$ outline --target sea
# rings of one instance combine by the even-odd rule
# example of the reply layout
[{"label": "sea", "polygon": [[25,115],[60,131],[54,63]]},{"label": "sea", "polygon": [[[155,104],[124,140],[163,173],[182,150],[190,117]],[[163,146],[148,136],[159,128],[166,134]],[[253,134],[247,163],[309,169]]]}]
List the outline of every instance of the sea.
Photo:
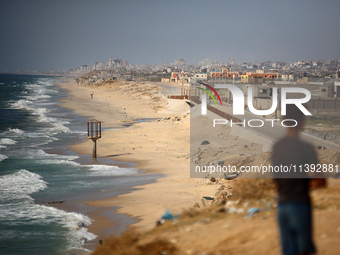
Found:
[{"label": "sea", "polygon": [[[93,221],[86,214],[90,209],[78,205],[74,211],[59,209],[47,203],[75,201],[83,201],[108,198],[122,193],[131,191],[135,185],[154,182],[159,176],[144,173],[130,163],[123,164],[109,159],[100,159],[94,162],[91,155],[80,155],[68,149],[70,145],[85,141],[87,134],[87,118],[78,116],[73,111],[61,108],[59,100],[68,96],[66,91],[54,84],[63,81],[61,77],[0,74],[0,254],[89,254],[90,251],[86,244],[97,237],[94,233],[89,232],[88,228]],[[113,227],[122,231],[126,230],[126,225],[134,222],[125,219],[129,216],[121,216]],[[122,225],[118,225],[121,219]]]}]

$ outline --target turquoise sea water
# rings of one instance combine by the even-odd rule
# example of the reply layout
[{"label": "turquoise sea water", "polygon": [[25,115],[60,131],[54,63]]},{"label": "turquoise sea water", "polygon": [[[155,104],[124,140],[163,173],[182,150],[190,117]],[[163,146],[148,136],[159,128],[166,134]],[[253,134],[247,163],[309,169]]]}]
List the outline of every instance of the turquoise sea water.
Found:
[{"label": "turquoise sea water", "polygon": [[93,194],[99,191],[112,191],[135,185],[138,182],[153,182],[156,176],[150,175],[141,175],[139,169],[132,167],[120,167],[101,163],[93,164],[89,161],[84,164],[81,156],[67,150],[67,146],[86,139],[86,123],[87,119],[76,116],[72,111],[66,110],[58,106],[58,100],[67,94],[53,83],[60,81],[59,78],[39,76],[7,75],[0,75],[0,254],[83,254],[87,252],[83,246],[86,241],[93,240],[96,236],[88,231],[88,227],[91,223],[91,219],[80,213],[68,212],[44,205],[46,201],[87,199],[87,194]]}]

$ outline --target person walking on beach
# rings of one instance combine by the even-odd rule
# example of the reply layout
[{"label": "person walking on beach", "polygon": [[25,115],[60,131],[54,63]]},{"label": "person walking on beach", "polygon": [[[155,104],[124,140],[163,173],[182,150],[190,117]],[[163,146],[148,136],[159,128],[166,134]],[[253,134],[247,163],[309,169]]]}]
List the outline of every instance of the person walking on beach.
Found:
[{"label": "person walking on beach", "polygon": [[[287,255],[314,254],[316,251],[312,238],[312,211],[310,193],[311,188],[316,188],[325,187],[326,183],[324,178],[309,179],[305,172],[296,171],[291,173],[279,173],[275,174],[274,178],[278,193],[278,205],[277,209],[278,215],[278,222],[280,230],[280,235],[282,250],[282,254]],[[278,141],[273,148],[272,161],[274,166],[302,166],[307,167],[318,163],[317,155],[313,147],[309,144],[300,140],[299,134],[305,123],[305,115],[301,112],[299,108],[294,105],[287,105],[287,113],[285,118],[288,125],[289,119],[296,120],[298,124],[295,127],[289,127],[285,137]],[[292,120],[291,126],[295,124]]]}]

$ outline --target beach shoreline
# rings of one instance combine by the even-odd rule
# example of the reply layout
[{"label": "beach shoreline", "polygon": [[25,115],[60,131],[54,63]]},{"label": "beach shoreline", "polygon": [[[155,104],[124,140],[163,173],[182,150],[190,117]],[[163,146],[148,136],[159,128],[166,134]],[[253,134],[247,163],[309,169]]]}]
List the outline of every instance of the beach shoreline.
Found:
[{"label": "beach shoreline", "polygon": [[[279,248],[275,218],[275,203],[270,210],[266,207],[269,203],[267,198],[244,201],[242,195],[237,193],[237,184],[247,183],[246,179],[229,181],[222,179],[214,183],[207,183],[206,179],[190,178],[190,142],[202,144],[201,138],[190,141],[190,132],[195,138],[195,130],[204,130],[209,133],[209,121],[203,117],[198,119],[188,115],[189,107],[183,100],[170,100],[160,93],[161,86],[146,84],[124,83],[104,84],[86,87],[79,86],[73,81],[58,86],[68,91],[68,97],[62,99],[60,106],[72,110],[75,114],[104,121],[104,129],[102,137],[98,143],[98,164],[120,163],[123,168],[131,164],[139,169],[143,176],[147,177],[151,174],[163,175],[146,184],[142,183],[120,189],[121,194],[115,193],[115,188],[82,195],[75,201],[70,200],[53,206],[63,210],[81,213],[92,219],[92,224],[88,227],[88,231],[97,235],[96,239],[86,242],[84,248],[94,251],[100,239],[104,240],[104,244],[116,239],[108,238],[117,232],[123,238],[122,232],[131,228],[141,236],[140,244],[161,238],[175,245],[183,252],[196,255],[195,251],[207,249],[213,251],[238,249],[248,251],[264,249],[259,254],[266,254],[270,250],[277,254]],[[268,142],[240,128],[215,127],[213,136],[209,137],[209,145],[200,146],[199,150],[202,160],[210,158],[215,162],[222,157],[232,164],[262,163],[268,159],[269,153],[262,153]],[[325,226],[331,225],[331,221],[326,221],[337,213],[338,205],[329,200],[338,196],[339,182],[331,179],[329,189],[315,192],[313,196],[316,206],[316,237],[330,235],[330,239],[317,238],[317,243],[321,250],[329,250],[329,241],[335,248],[336,242],[335,229],[328,230]],[[227,214],[222,214],[212,205],[204,203],[202,196],[214,196],[219,187],[224,185],[228,196],[227,204],[221,208]],[[82,158],[87,156],[86,165],[91,158],[92,143],[84,137],[79,143],[69,146],[65,153],[73,152],[82,157],[77,161],[82,164]],[[180,214],[180,220],[167,222],[162,226],[154,227],[156,223],[168,209],[174,215]],[[330,157],[336,158],[336,151],[317,151],[322,161],[331,162]],[[246,219],[245,214],[248,207],[267,208],[258,215]],[[243,213],[229,213],[235,204]],[[229,149],[224,154],[219,151],[226,143]],[[275,236],[274,240],[270,245],[266,244],[265,239]],[[249,186],[254,188],[251,194],[256,194],[258,186]],[[198,214],[197,219],[190,215],[190,211]],[[207,240],[209,245],[198,242],[203,239]],[[135,120],[145,118],[150,120],[145,122]],[[53,153],[64,153],[56,148]],[[90,98],[90,93],[94,93],[94,99]],[[217,235],[211,235],[212,228]],[[253,233],[250,239],[247,233]],[[246,246],[243,240],[248,240]],[[193,248],[192,243],[197,244]],[[261,245],[257,243],[262,240]]]},{"label": "beach shoreline", "polygon": [[[94,207],[86,205],[83,201],[74,200],[70,201],[65,201],[62,203],[51,203],[50,205],[59,209],[72,212],[73,211],[79,212],[88,216],[94,221],[89,227],[89,231],[97,235],[96,239],[86,243],[84,247],[93,249],[97,243],[100,236],[108,236],[114,234],[119,234],[128,229],[128,226],[138,221],[138,220],[122,213],[114,213],[120,207],[116,206],[112,208],[99,206]],[[75,104],[68,104],[67,101],[71,102],[76,98],[78,99],[84,97],[87,92],[92,93],[92,89],[77,87],[70,77],[64,82],[54,84],[66,91],[67,97],[62,99],[58,106],[71,110],[79,116],[89,118],[94,118],[95,113],[88,108],[89,112],[85,112]],[[79,163],[84,164],[107,164],[122,167],[135,167],[136,163],[134,162],[119,161],[108,158],[104,158],[92,159],[91,155],[85,152],[79,154],[76,149],[71,148],[77,144],[62,150],[55,149],[51,149],[52,152],[65,154],[65,152],[70,150],[80,156],[89,155],[89,158],[85,160],[83,156]],[[117,120],[113,121],[105,121],[104,129],[119,128],[124,128],[124,125],[131,125],[135,122],[131,120],[125,120],[121,123]],[[124,188],[111,195],[111,196],[115,197],[121,194],[130,193],[137,189],[135,186],[141,186],[145,185],[142,180],[134,184]],[[103,198],[103,194],[97,192],[96,194],[92,194],[90,200]],[[116,221],[124,221],[124,223],[119,223],[119,229],[114,231]],[[86,143],[83,138],[79,143]],[[155,181],[157,179],[146,182],[147,183]],[[107,193],[104,197],[108,197]],[[76,96],[79,92],[81,94]]]},{"label": "beach shoreline", "polygon": [[[133,228],[143,231],[151,229],[164,212],[169,209],[176,212],[180,212],[189,204],[201,198],[202,192],[196,191],[202,188],[197,185],[198,180],[189,178],[189,131],[190,123],[188,115],[189,107],[183,100],[168,100],[160,93],[160,89],[156,85],[127,83],[93,87],[84,87],[68,81],[57,85],[61,88],[67,90],[69,96],[61,100],[60,106],[72,110],[79,115],[100,120],[107,129],[103,131],[103,138],[98,141],[98,158],[109,158],[120,161],[137,163],[136,167],[147,174],[154,173],[164,174],[164,176],[152,183],[135,186],[132,191],[108,199],[100,200],[100,195],[96,201],[81,201],[86,205],[97,209],[89,215],[93,221],[88,230],[100,237],[105,237],[110,221],[102,212],[112,207],[118,208],[114,213],[125,214],[140,221],[133,224]],[[82,143],[73,145],[68,148],[78,153],[91,155],[91,145],[89,140]],[[156,119],[160,121],[136,123],[135,119]],[[214,187],[204,186],[207,193],[213,193]],[[147,93],[144,100],[139,96],[144,93],[141,89],[146,87]],[[90,98],[90,93],[94,93],[94,99]]]}]

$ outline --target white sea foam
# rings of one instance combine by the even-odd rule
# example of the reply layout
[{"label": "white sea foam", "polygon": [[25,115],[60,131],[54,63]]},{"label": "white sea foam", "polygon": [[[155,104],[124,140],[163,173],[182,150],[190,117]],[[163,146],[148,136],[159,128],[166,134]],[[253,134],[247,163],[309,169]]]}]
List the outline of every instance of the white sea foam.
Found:
[{"label": "white sea foam", "polygon": [[33,93],[37,95],[45,95],[58,94],[59,92],[59,91],[52,88],[50,88],[54,85],[50,83],[40,83],[40,82],[37,84],[29,84],[25,85],[25,88],[29,90]]},{"label": "white sea foam", "polygon": [[0,161],[4,161],[2,160],[9,158],[5,155],[0,154]]},{"label": "white sea foam", "polygon": [[54,126],[50,128],[46,128],[46,131],[50,133],[69,133],[70,129],[69,128],[65,126],[65,124],[69,124],[70,122],[61,120],[56,118],[47,116],[46,114],[48,114],[48,110],[46,108],[38,107],[34,107],[34,105],[32,101],[22,99],[18,101],[11,104],[11,108],[28,110],[32,112],[32,114],[38,116],[37,122],[42,122],[49,123],[53,125]]},{"label": "white sea foam", "polygon": [[43,181],[41,176],[24,169],[22,169],[15,173],[2,176],[0,176],[0,182],[1,200],[6,199],[11,199],[9,200],[27,198],[29,194],[45,189],[47,186],[47,182]]},{"label": "white sea foam", "polygon": [[[60,230],[69,242],[69,251],[66,251],[62,254],[79,254],[74,251],[83,250],[82,245],[87,240],[94,239],[96,236],[88,232],[87,227],[91,224],[91,220],[87,217],[81,214],[75,213],[70,213],[54,208],[47,206],[35,204],[33,199],[30,194],[46,189],[48,183],[39,175],[23,169],[11,174],[0,176],[0,221],[21,229],[27,224],[28,226],[41,225],[45,226],[52,223],[54,225],[63,227]],[[0,139],[0,148],[6,148],[6,145],[16,144],[18,139],[20,143],[25,137],[35,137],[38,139],[27,139],[25,146],[29,145],[29,148],[20,148],[14,151],[10,150],[6,151],[7,157],[30,158],[37,162],[41,162],[45,164],[62,164],[79,165],[78,163],[71,161],[79,157],[75,156],[65,156],[47,153],[43,150],[39,149],[33,149],[30,143],[43,142],[51,137],[51,133],[70,132],[69,128],[65,126],[68,122],[59,117],[62,117],[49,106],[49,104],[56,104],[50,102],[49,98],[53,95],[59,94],[59,91],[54,89],[53,85],[54,79],[39,79],[36,84],[26,84],[27,92],[21,96],[20,100],[16,102],[12,101],[11,108],[22,109],[30,111],[38,122],[48,123],[49,127],[43,125],[32,133],[28,131],[20,133],[20,129],[9,129],[6,135],[11,138],[22,134],[19,139],[14,138],[15,140],[7,138]],[[11,232],[7,230],[6,235]]]},{"label": "white sea foam", "polygon": [[69,133],[70,131],[71,130],[67,127],[63,125],[68,124],[71,122],[61,120],[53,117],[46,116],[47,110],[46,108],[38,108],[36,109],[35,109],[33,114],[39,116],[38,118],[38,122],[42,122],[49,123],[53,125],[53,127],[47,128],[45,128],[46,131],[50,133]]},{"label": "white sea foam", "polygon": [[91,175],[110,176],[118,176],[133,175],[138,174],[138,169],[136,168],[121,168],[117,166],[105,165],[84,165],[84,167],[89,167],[90,173]]},{"label": "white sea foam", "polygon": [[14,129],[10,128],[9,127],[8,132],[13,133],[19,134],[23,134],[25,132],[23,130],[16,128],[12,128]]},{"label": "white sea foam", "polygon": [[0,149],[4,149],[8,147],[7,146],[1,145],[0,144]]},{"label": "white sea foam", "polygon": [[39,163],[46,164],[67,164],[75,166],[79,166],[80,164],[74,161],[69,160],[57,159],[47,159],[45,160],[40,160]]},{"label": "white sea foam", "polygon": [[11,145],[13,145],[17,143],[18,142],[14,140],[9,138],[1,138],[0,140],[0,144]]},{"label": "white sea foam", "polygon": [[62,124],[62,122],[57,122],[52,125],[54,126],[50,128],[46,128],[47,131],[51,133],[69,133],[70,131],[70,129]]},{"label": "white sea foam", "polygon": [[74,244],[75,243],[79,242],[79,248],[87,241],[95,239],[96,237],[97,236],[92,233],[88,232],[87,228],[91,223],[91,219],[86,216],[81,214],[75,213],[68,213],[65,218],[64,224],[68,227],[71,231],[68,236],[69,238],[67,239],[72,240]]},{"label": "white sea foam", "polygon": [[32,138],[36,138],[40,139],[44,138],[46,139],[47,137],[50,141],[59,140],[58,138],[52,136],[46,132],[45,128],[40,128],[42,129],[38,129],[34,132],[26,132],[22,135],[25,137]]},{"label": "white sea foam", "polygon": [[24,96],[25,98],[30,100],[35,101],[42,99],[47,99],[52,97],[49,95],[36,95],[34,96]]},{"label": "white sea foam", "polygon": [[[54,141],[59,140],[59,139],[55,137],[44,129],[40,129],[42,130],[36,130],[39,132],[35,133],[26,131],[26,132],[21,133],[17,133],[6,131],[8,137],[17,139],[18,137],[18,142],[23,144],[25,148],[35,148],[40,147]],[[5,149],[8,146],[0,145],[0,149],[3,148]]]},{"label": "white sea foam", "polygon": [[81,130],[73,130],[72,133],[77,134],[87,134],[87,131]]},{"label": "white sea foam", "polygon": [[48,123],[53,126],[45,129],[46,132],[54,134],[57,133],[69,133],[70,129],[64,125],[69,124],[68,120],[67,122],[58,118],[51,117],[50,110],[42,106],[50,103],[45,99],[49,99],[52,95],[56,95],[60,93],[57,89],[53,89],[53,85],[52,80],[48,80],[44,81],[38,81],[37,84],[28,84],[24,86],[28,91],[27,95],[22,96],[23,99],[21,99],[16,102],[11,103],[10,106],[11,108],[28,110],[32,112],[32,114],[37,116],[37,122],[43,122]]},{"label": "white sea foam", "polygon": [[[12,206],[7,205],[7,210],[0,207],[0,213],[1,211],[0,220],[2,221],[6,221],[7,225],[16,225],[19,220],[22,226],[26,224],[34,225],[45,224],[57,224],[65,227],[69,230],[65,233],[69,242],[69,249],[75,249],[73,248],[81,249],[83,244],[87,241],[94,239],[97,236],[92,233],[88,232],[88,227],[92,222],[90,218],[84,215],[78,213],[72,212],[67,212],[53,207],[31,203],[23,203],[24,206],[19,207],[12,204]],[[9,207],[12,210],[8,210]]]},{"label": "white sea foam", "polygon": [[15,102],[10,104],[10,107],[16,109],[23,109],[32,110],[33,108],[31,106],[33,102],[29,100],[21,99]]},{"label": "white sea foam", "polygon": [[77,156],[65,155],[51,154],[47,153],[43,150],[42,149],[28,148],[21,148],[14,151],[9,151],[5,154],[10,157],[24,159],[32,159],[37,160],[38,164],[40,160],[54,160],[52,159],[66,160],[71,161],[76,159],[80,157]]},{"label": "white sea foam", "polygon": [[47,185],[40,175],[31,172],[24,169],[21,169],[15,173],[2,176],[0,176],[0,191],[1,195],[0,200],[0,221],[4,222],[8,225],[18,226],[19,223],[22,228],[25,225],[55,224],[64,226],[68,230],[65,234],[69,243],[69,250],[82,249],[82,245],[87,241],[93,239],[97,236],[87,231],[87,227],[91,224],[91,220],[87,216],[77,213],[71,213],[51,207],[42,205],[34,204],[33,199],[30,194],[46,189]]},{"label": "white sea foam", "polygon": [[76,250],[87,251],[82,247],[86,241],[92,240],[97,237],[92,233],[88,232],[88,227],[92,222],[90,218],[84,215],[77,213],[71,212],[67,212],[51,207],[40,205],[34,205],[34,208],[29,216],[31,218],[33,218],[40,222],[54,223],[55,224],[62,225],[69,230],[65,233],[66,238],[67,236],[68,244],[67,251],[65,251],[65,254],[79,254],[77,253],[72,253]]},{"label": "white sea foam", "polygon": [[45,101],[43,102],[38,102],[35,104],[42,106],[42,105],[46,106],[51,105],[55,105],[59,103],[57,102],[53,102]]},{"label": "white sea foam", "polygon": [[73,160],[79,158],[78,156],[70,156],[54,154],[50,154],[45,152],[44,150],[40,149],[34,149],[36,150],[31,150],[28,154],[34,157],[43,158],[47,158],[45,157],[52,158],[50,157],[60,159]]}]

